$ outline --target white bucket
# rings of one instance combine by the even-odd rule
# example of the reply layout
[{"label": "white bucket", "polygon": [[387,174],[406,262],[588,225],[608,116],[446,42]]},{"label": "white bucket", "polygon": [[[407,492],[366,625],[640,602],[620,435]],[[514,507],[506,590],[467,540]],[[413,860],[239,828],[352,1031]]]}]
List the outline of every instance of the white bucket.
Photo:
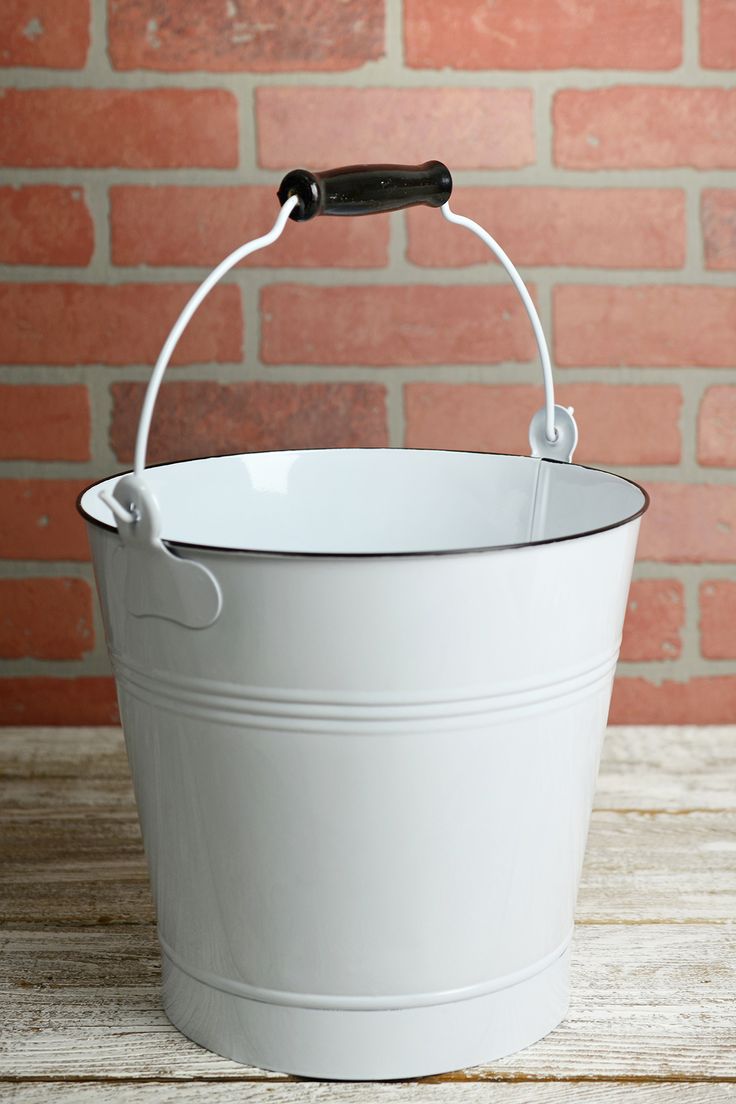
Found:
[{"label": "white bucket", "polygon": [[155,467],[90,488],[82,495],[157,910],[164,965],[164,1006],[171,1021],[194,1041],[240,1062],[312,1077],[358,1079],[428,1075],[499,1058],[534,1042],[562,1021],[568,1004],[569,949],[576,895],[639,525],[648,497],[637,485],[612,474],[543,458],[432,451],[336,449],[218,457]]}]

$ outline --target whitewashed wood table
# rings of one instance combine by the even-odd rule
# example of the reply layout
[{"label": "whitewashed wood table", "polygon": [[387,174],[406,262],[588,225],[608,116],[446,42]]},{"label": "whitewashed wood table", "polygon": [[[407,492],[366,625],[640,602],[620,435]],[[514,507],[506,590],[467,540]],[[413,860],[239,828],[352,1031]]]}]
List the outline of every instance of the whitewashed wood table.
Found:
[{"label": "whitewashed wood table", "polygon": [[573,996],[568,1020],[544,1040],[514,1057],[465,1072],[418,1081],[377,1084],[319,1083],[243,1067],[202,1050],[171,1027],[160,1009],[158,952],[146,873],[121,735],[116,729],[0,729],[2,855],[0,898],[3,996],[0,1011],[0,1098],[29,1102],[192,1102],[268,1101],[272,1104],[319,1102],[553,1104],[712,1104],[736,1101],[736,727],[715,728],[618,728],[608,732],[579,903],[573,953]]}]

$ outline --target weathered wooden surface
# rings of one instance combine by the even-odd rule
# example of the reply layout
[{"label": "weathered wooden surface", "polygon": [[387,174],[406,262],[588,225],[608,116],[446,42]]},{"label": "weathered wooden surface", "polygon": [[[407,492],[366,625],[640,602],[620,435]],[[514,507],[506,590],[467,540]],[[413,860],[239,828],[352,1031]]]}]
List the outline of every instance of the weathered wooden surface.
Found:
[{"label": "weathered wooden surface", "polygon": [[[519,1055],[467,1073],[470,1078],[640,1078],[647,1079],[736,1077],[736,1012],[732,1004],[736,987],[736,931],[731,927],[689,925],[583,926],[576,931],[573,950],[573,996],[568,1020],[543,1040]],[[9,989],[0,1015],[6,1070],[15,1076],[55,1078],[76,1074],[82,1062],[87,1075],[168,1078],[174,1069],[178,1077],[243,1077],[243,1067],[215,1056],[183,1038],[160,1012],[158,954],[152,927],[101,931],[5,933],[0,944]],[[252,1069],[252,1076],[274,1077]]]},{"label": "weathered wooden surface", "polygon": [[264,1085],[255,1083],[159,1084],[152,1085],[124,1083],[111,1086],[98,1083],[54,1085],[52,1098],[48,1085],[29,1085],[6,1088],[0,1087],[0,1100],[12,1100],[27,1104],[46,1104],[53,1099],[64,1104],[163,1104],[322,1104],[732,1104],[736,1099],[736,1084],[671,1084],[666,1085],[607,1083],[600,1084],[520,1083],[419,1083],[399,1082],[386,1084],[324,1083],[296,1082]]},{"label": "weathered wooden surface", "polygon": [[736,809],[736,726],[714,726],[702,727],[670,726],[666,727],[615,727],[609,729],[605,740],[596,795],[596,808],[652,810]]},{"label": "weathered wooden surface", "polygon": [[[160,1082],[153,1085],[137,1084],[70,1084],[54,1086],[53,1100],[66,1104],[173,1104],[282,1104],[732,1104],[736,1099],[736,1085],[671,1083],[666,1085],[525,1083],[510,1084],[401,1082],[385,1084],[295,1083],[261,1085],[252,1083],[224,1084],[165,1084]],[[51,1099],[48,1085],[26,1085],[6,1089],[7,1098],[0,1085],[0,1100],[8,1099],[26,1104],[47,1104]]]},{"label": "weathered wooden surface", "polygon": [[0,747],[0,777],[7,780],[35,778],[48,779],[105,778],[127,779],[127,764],[123,747],[121,729],[112,727],[73,729],[57,727],[29,729],[25,727],[14,728],[9,727],[1,730]]},{"label": "weathered wooden surface", "polygon": [[206,1052],[173,1030],[160,1010],[158,954],[145,868],[120,733],[116,730],[0,730],[0,963],[0,1100],[134,1102],[245,1101],[296,1102],[498,1102],[502,1104],[605,1104],[629,1100],[637,1104],[711,1104],[736,1098],[736,727],[695,729],[612,729],[607,739],[582,886],[573,955],[573,1000],[568,1020],[544,1040],[513,1058],[444,1078],[380,1085],[319,1084],[248,1069]]}]

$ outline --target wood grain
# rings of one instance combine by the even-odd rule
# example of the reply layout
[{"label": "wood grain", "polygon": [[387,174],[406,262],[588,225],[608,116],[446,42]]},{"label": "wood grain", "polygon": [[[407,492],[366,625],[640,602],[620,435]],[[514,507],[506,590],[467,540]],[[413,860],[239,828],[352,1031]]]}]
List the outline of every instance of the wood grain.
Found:
[{"label": "wood grain", "polygon": [[58,779],[97,778],[116,778],[127,777],[127,766],[121,729],[114,727],[92,727],[79,729],[62,727],[33,728],[21,727],[7,727],[0,731],[0,778],[8,779],[25,778],[54,778]]},{"label": "wood grain", "polygon": [[609,728],[605,739],[595,803],[597,808],[652,810],[736,809],[736,726],[678,726],[656,727],[628,726]]},{"label": "wood grain", "polygon": [[[568,1019],[543,1041],[513,1057],[469,1072],[471,1078],[511,1080],[518,1078],[644,1078],[653,1080],[736,1077],[736,1002],[736,928],[705,925],[643,925],[633,929],[614,926],[579,927],[574,938],[572,1003]],[[171,1027],[160,1008],[158,947],[151,927],[100,931],[4,933],[1,942],[6,981],[0,1016],[4,1071],[17,1077],[49,1078],[76,1075],[82,1065],[87,1076],[136,1078],[269,1076],[215,1056],[190,1042]]]},{"label": "wood grain", "polygon": [[731,921],[736,919],[736,813],[613,813],[594,811],[578,900],[577,919],[583,923],[605,922],[698,921]]},{"label": "wood grain", "polygon": [[8,1099],[26,1104],[48,1104],[49,1100],[63,1104],[265,1104],[426,1104],[732,1104],[736,1099],[736,1085],[671,1083],[658,1085],[646,1084],[472,1083],[319,1083],[295,1082],[268,1084],[241,1082],[227,1084],[209,1082],[169,1084],[158,1082],[152,1085],[126,1083],[109,1085],[99,1083],[54,1085],[50,1097],[48,1085],[18,1085],[15,1093],[6,1097],[0,1084],[0,1100]]}]

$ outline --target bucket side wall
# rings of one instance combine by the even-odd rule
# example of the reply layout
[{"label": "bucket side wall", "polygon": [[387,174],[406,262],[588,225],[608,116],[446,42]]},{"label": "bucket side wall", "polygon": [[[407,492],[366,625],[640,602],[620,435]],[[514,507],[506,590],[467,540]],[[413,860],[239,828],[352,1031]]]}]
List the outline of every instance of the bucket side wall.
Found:
[{"label": "bucket side wall", "polygon": [[264,1000],[330,1007],[329,997],[391,998],[393,1006],[441,1002],[451,990],[504,987],[564,950],[570,934],[611,684],[611,676],[598,686],[538,710],[475,719],[450,719],[428,731],[414,725],[386,733],[380,723],[363,723],[363,732],[265,728],[173,714],[123,689],[121,701],[164,949],[181,968],[219,988],[255,987]]},{"label": "bucket side wall", "polygon": [[456,695],[490,696],[520,691],[569,679],[616,661],[639,525],[639,520],[594,536],[535,547],[486,553],[413,558],[337,559],[222,554],[184,549],[180,553],[207,566],[218,580],[224,597],[220,619],[208,629],[192,630],[160,618],[130,616],[125,608],[118,535],[88,527],[113,662],[132,676],[156,677],[172,691],[188,687],[195,693],[288,697],[302,692],[318,701],[358,695],[375,705],[427,700]]},{"label": "bucket side wall", "polygon": [[593,537],[514,551],[411,559],[331,560],[184,552],[209,566],[223,588],[223,614],[211,629],[191,630],[157,618],[129,616],[124,603],[124,580],[110,571],[120,545],[117,536],[95,529],[91,534],[162,937],[181,966],[213,978],[290,994],[399,997],[502,982],[562,949],[570,930],[637,535],[638,521]]}]

